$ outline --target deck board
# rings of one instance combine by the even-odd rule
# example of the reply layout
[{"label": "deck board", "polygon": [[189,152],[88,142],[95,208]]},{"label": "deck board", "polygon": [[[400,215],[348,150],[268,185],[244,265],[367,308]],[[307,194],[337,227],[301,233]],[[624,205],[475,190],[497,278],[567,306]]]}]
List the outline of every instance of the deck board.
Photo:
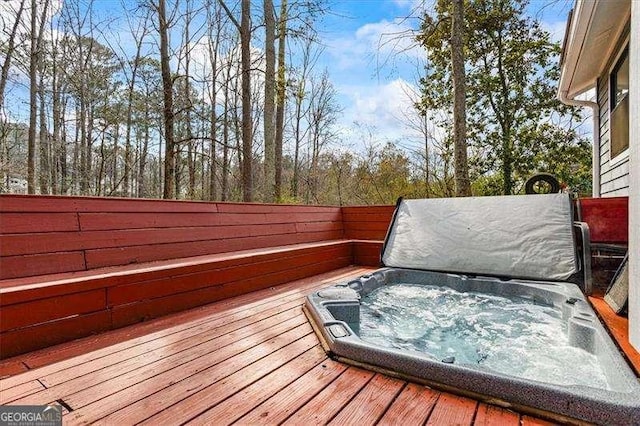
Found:
[{"label": "deck board", "polygon": [[440,393],[420,385],[409,383],[402,391],[386,412],[378,424],[385,426],[389,426],[409,424],[409,425],[424,424],[433,410]]},{"label": "deck board", "polygon": [[243,417],[236,422],[240,424],[279,424],[288,418],[289,416],[337,378],[341,374],[346,370],[347,366],[329,359],[324,359],[323,362],[317,365],[311,370],[258,406],[249,412]]},{"label": "deck board", "polygon": [[287,425],[297,425],[301,424],[312,425],[322,425],[327,423],[371,380],[374,375],[372,372],[354,368],[349,368],[321,392],[299,409],[282,424]]},{"label": "deck board", "polygon": [[502,408],[482,403],[479,404],[474,422],[474,426],[490,426],[499,424],[500,425],[509,426],[507,425],[519,426],[520,422],[520,416],[515,412]]},{"label": "deck board", "polygon": [[471,399],[445,393],[439,397],[426,425],[469,425],[472,423],[478,403]]},{"label": "deck board", "polygon": [[379,418],[383,416],[388,406],[390,405],[406,383],[400,380],[376,374],[368,384],[347,404],[329,424],[335,426],[347,424],[372,425],[376,423]]},{"label": "deck board", "polygon": [[258,404],[263,402],[278,391],[323,362],[325,354],[321,347],[315,346],[308,351],[261,378],[241,391],[236,393],[219,404],[196,417],[189,424],[198,425],[221,424],[230,424],[248,412]]},{"label": "deck board", "polygon": [[[73,408],[82,407],[73,413],[76,418],[83,421],[89,421],[102,414],[114,412],[130,405],[145,406],[155,404],[163,410],[169,410],[180,401],[179,410],[190,412],[194,410],[193,406],[207,402],[197,398],[187,401],[185,399],[216,382],[225,378],[245,366],[282,348],[311,333],[309,326],[302,324],[270,339],[247,339],[247,346],[256,345],[240,353],[236,352],[245,349],[233,345],[182,364],[172,364],[160,374],[156,374],[153,367],[145,368],[142,374],[127,375],[124,380],[117,380],[106,382],[98,386],[70,396],[65,399]],[[301,351],[309,349],[308,345],[301,348],[298,346],[315,343],[308,339],[294,348]],[[141,415],[147,415],[141,411]]]},{"label": "deck board", "polygon": [[[544,421],[482,403],[344,364],[328,359],[300,308],[307,293],[330,282],[360,275],[371,269],[351,267],[307,279],[229,299],[196,309],[57,346],[48,351],[38,351],[0,363],[0,371],[11,376],[0,381],[0,401],[15,404],[44,404],[61,400],[71,409],[64,414],[64,424],[175,424],[187,422],[191,424],[404,424],[540,424]],[[33,369],[19,373],[24,367]]]},{"label": "deck board", "polygon": [[600,295],[588,297],[599,317],[605,323],[610,334],[618,345],[622,354],[627,360],[638,376],[640,376],[640,353],[629,343],[629,322],[628,318],[616,314]]}]

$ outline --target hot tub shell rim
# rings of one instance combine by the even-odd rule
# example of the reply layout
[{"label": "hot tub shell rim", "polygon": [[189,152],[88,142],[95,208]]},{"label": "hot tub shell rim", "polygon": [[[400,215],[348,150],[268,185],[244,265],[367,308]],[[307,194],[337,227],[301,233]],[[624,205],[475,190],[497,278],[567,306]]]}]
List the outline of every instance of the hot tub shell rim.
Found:
[{"label": "hot tub shell rim", "polygon": [[[549,281],[506,280],[502,278],[484,276],[480,277],[457,274],[385,267],[351,281],[328,287],[310,294],[305,301],[305,311],[328,353],[334,358],[357,365],[369,366],[389,372],[393,375],[428,384],[448,391],[465,395],[481,396],[492,401],[502,401],[499,405],[519,407],[534,414],[547,413],[550,418],[601,423],[622,423],[632,418],[634,424],[640,424],[640,385],[637,378],[628,366],[576,284],[563,282]],[[613,360],[611,368],[618,376],[617,390],[598,389],[582,386],[562,386],[514,377],[463,364],[446,364],[431,357],[419,353],[382,347],[363,341],[347,322],[336,318],[328,311],[330,306],[359,303],[359,297],[350,299],[347,295],[348,289],[357,293],[373,280],[383,281],[390,276],[399,273],[440,275],[452,280],[489,283],[494,286],[526,286],[533,289],[560,294],[562,298],[576,298],[580,307],[579,312],[586,312],[592,316],[592,325],[600,342],[600,350]],[[319,297],[328,288],[344,290],[337,298]],[[349,335],[335,338],[329,327],[336,325],[343,327]],[[358,291],[352,288],[360,286]]]}]

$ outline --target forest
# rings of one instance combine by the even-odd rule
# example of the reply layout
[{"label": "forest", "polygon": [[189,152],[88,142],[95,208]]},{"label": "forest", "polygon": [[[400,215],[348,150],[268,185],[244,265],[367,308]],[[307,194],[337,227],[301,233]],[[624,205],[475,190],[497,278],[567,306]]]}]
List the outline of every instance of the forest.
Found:
[{"label": "forest", "polygon": [[[421,136],[419,147],[380,136],[375,129],[355,122],[348,141],[337,125],[344,111],[329,69],[317,60],[327,46],[322,33],[323,18],[332,12],[333,3],[323,0],[129,0],[11,0],[0,2],[0,192],[343,205],[393,203],[397,197],[445,197],[459,195],[457,174],[463,171],[468,187],[464,195],[521,194],[524,181],[535,172],[553,173],[574,193],[591,193],[591,146],[582,111],[562,104],[555,98],[562,48],[542,25],[527,0],[426,0],[411,10],[413,30],[393,36],[406,38],[424,53],[410,112],[399,114],[397,129],[409,128]],[[454,119],[462,102],[463,127]],[[458,154],[463,151],[466,157],[461,164]]]}]

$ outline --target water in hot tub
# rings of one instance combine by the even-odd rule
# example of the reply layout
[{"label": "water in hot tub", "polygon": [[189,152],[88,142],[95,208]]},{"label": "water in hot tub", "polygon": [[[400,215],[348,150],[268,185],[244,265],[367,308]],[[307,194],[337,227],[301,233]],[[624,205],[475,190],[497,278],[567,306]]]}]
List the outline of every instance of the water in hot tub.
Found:
[{"label": "water in hot tub", "polygon": [[608,389],[607,381],[596,356],[582,349],[570,345],[560,309],[549,306],[541,306],[528,299],[473,292],[460,292],[447,287],[425,285],[396,284],[381,287],[364,296],[361,305],[360,337],[364,340],[382,346],[428,353],[437,359],[462,364],[479,364],[504,374],[551,383],[565,385],[582,385],[604,389]]}]

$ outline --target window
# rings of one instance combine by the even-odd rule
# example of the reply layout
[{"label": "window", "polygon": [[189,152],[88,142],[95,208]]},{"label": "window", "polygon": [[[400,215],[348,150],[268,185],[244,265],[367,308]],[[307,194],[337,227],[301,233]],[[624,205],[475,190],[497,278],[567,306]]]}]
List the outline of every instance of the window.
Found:
[{"label": "window", "polygon": [[629,56],[627,47],[622,53],[610,74],[610,157],[613,159],[625,151],[629,146],[629,98],[628,94],[629,90]]}]

